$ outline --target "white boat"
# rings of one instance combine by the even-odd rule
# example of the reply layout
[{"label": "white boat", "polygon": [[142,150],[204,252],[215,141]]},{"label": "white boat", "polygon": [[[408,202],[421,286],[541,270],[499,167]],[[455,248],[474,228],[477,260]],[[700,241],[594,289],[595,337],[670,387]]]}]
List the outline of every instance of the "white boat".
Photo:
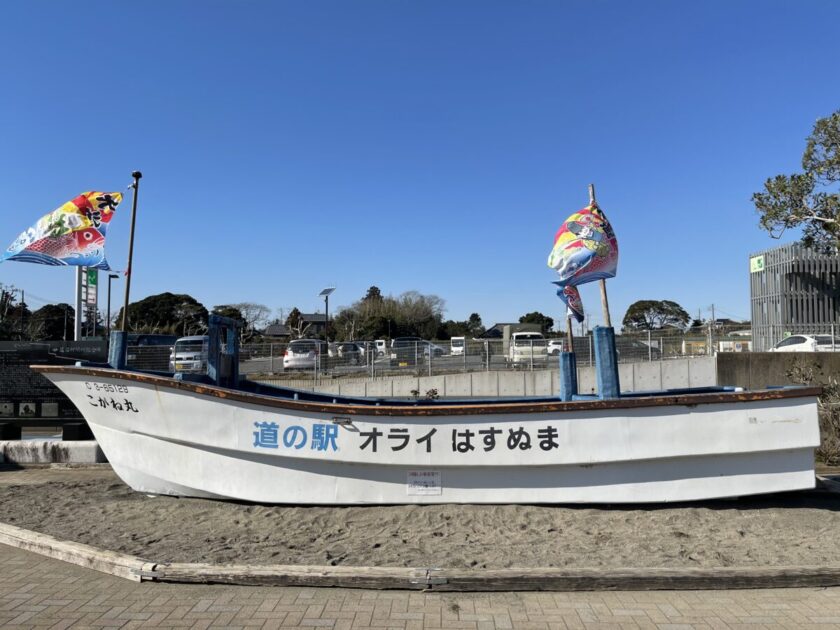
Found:
[{"label": "white boat", "polygon": [[659,503],[780,492],[814,487],[814,449],[819,443],[816,388],[785,388],[746,392],[713,387],[702,391],[625,395],[612,400],[500,399],[474,401],[358,399],[276,388],[242,381],[242,388],[222,387],[165,376],[98,367],[34,366],[64,392],[83,413],[115,472],[133,489],[146,493],[286,504],[554,503]]}]

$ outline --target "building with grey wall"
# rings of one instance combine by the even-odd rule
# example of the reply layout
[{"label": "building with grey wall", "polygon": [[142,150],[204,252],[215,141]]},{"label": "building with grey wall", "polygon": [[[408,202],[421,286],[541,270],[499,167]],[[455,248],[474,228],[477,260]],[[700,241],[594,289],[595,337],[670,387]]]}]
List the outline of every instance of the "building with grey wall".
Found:
[{"label": "building with grey wall", "polygon": [[840,255],[820,253],[805,247],[800,243],[794,243],[750,255],[750,290],[753,351],[766,351],[786,336],[793,334],[840,334]]}]

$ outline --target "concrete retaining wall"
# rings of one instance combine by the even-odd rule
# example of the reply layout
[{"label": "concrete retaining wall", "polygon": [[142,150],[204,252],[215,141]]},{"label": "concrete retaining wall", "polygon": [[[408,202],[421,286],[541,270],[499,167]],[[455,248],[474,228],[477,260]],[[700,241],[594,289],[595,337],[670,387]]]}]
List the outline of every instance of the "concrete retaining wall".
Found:
[{"label": "concrete retaining wall", "polygon": [[96,442],[92,440],[86,441],[26,440],[22,441],[0,441],[0,464],[64,463],[75,464],[104,463],[108,461]]},{"label": "concrete retaining wall", "polygon": [[[419,391],[421,397],[434,388],[440,397],[459,398],[471,397],[546,396],[558,395],[559,381],[558,370],[523,370],[456,373],[447,375],[324,380],[315,387],[311,379],[294,381],[269,379],[259,379],[265,383],[351,396],[388,397],[412,397],[412,390]],[[694,357],[662,361],[618,364],[622,391],[639,391],[711,386],[718,384],[714,357]],[[578,369],[579,392],[583,394],[596,393],[595,367],[583,367]]]},{"label": "concrete retaining wall", "polygon": [[724,383],[751,389],[758,389],[771,386],[803,384],[793,376],[798,372],[810,375],[809,384],[820,385],[827,383],[830,378],[836,378],[840,373],[840,352],[813,352],[803,353],[767,352],[753,352],[749,353],[721,353],[717,356],[718,364],[717,371],[719,380]]}]

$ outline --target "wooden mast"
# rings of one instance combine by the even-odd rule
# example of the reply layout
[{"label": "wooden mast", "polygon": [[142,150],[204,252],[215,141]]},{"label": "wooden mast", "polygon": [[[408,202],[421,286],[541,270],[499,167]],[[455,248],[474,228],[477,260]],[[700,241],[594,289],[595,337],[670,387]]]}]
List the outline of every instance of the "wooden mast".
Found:
[{"label": "wooden mast", "polygon": [[[605,279],[599,279],[600,286],[601,298],[605,327],[611,327],[611,323]],[[594,184],[589,184],[589,194],[590,206],[598,206],[595,197],[595,189]]]},{"label": "wooden mast", "polygon": [[139,171],[134,171],[132,174],[133,181],[132,185],[133,191],[133,197],[130,228],[128,257],[126,277],[124,302],[120,330],[127,333],[127,313],[133,268],[133,255],[135,224],[139,182],[143,174]]}]

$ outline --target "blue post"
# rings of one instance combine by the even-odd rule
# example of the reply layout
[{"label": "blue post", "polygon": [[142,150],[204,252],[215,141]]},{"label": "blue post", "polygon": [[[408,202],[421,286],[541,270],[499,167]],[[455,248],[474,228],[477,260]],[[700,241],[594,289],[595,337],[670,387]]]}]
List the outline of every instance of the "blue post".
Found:
[{"label": "blue post", "polygon": [[565,401],[571,401],[578,393],[578,389],[576,363],[576,358],[574,352],[561,352],[559,355],[559,392],[560,400]]},{"label": "blue post", "polygon": [[221,369],[221,358],[220,354],[221,344],[221,328],[220,324],[212,319],[215,316],[211,314],[209,323],[208,336],[207,376],[215,383],[219,385],[219,377]]},{"label": "blue post", "polygon": [[225,387],[237,387],[239,379],[239,350],[238,343],[239,339],[238,332],[239,323],[233,319],[211,314],[208,321],[209,325],[208,335],[209,339],[207,376],[216,384]]},{"label": "blue post", "polygon": [[600,399],[612,399],[620,397],[620,389],[614,331],[613,327],[595,327],[593,332],[598,394]]},{"label": "blue post", "polygon": [[239,336],[237,327],[226,327],[226,342],[222,352],[226,356],[227,369],[228,373],[225,376],[223,386],[234,388],[238,386],[239,382],[239,344],[238,346]]},{"label": "blue post", "polygon": [[127,332],[123,331],[111,331],[110,336],[108,363],[112,368],[121,370],[126,368],[127,338]]}]

